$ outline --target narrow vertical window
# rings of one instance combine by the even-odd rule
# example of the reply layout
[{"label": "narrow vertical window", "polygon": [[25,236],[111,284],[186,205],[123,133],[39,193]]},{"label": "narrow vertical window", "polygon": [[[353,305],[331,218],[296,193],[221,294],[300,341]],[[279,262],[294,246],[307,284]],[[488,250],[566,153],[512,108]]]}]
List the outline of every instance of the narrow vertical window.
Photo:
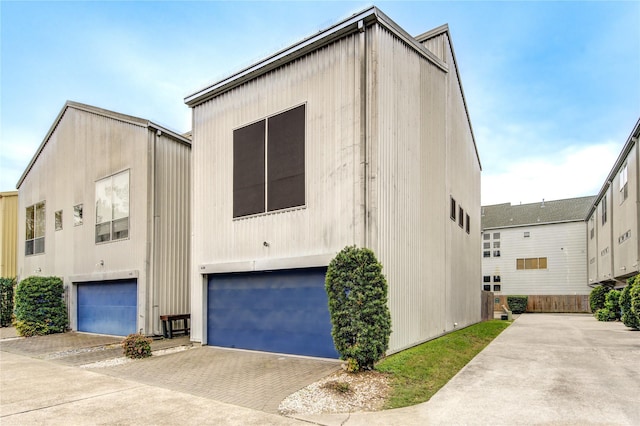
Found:
[{"label": "narrow vertical window", "polygon": [[61,210],[55,212],[55,229],[56,231],[64,229],[63,228],[63,211]]},{"label": "narrow vertical window", "polygon": [[458,212],[458,225],[462,228],[464,225],[464,211],[462,207],[459,207]]},{"label": "narrow vertical window", "polygon": [[470,217],[467,213],[466,218],[466,233],[469,234],[470,234]]},{"label": "narrow vertical window", "polygon": [[450,216],[451,220],[456,221],[456,211],[457,207],[455,199],[452,197],[450,197]]},{"label": "narrow vertical window", "polygon": [[602,205],[602,215],[601,217],[602,221],[602,225],[604,225],[606,223],[607,219],[607,198],[605,194],[603,197],[601,207]]},{"label": "narrow vertical window", "polygon": [[74,206],[74,226],[78,226],[83,224],[83,204],[79,204]]}]

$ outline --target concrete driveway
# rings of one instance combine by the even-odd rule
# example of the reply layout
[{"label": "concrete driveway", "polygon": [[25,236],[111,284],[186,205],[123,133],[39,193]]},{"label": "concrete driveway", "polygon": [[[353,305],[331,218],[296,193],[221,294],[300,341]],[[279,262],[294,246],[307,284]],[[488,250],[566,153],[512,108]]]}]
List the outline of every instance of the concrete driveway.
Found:
[{"label": "concrete driveway", "polygon": [[[102,398],[109,394],[116,401],[132,389],[146,384],[144,394],[153,395],[159,392],[162,401],[170,397],[163,394],[163,390],[176,395],[176,400],[183,400],[190,395],[229,404],[238,408],[243,407],[273,414],[277,413],[279,403],[290,394],[332,373],[341,367],[338,361],[199,346],[192,346],[187,337],[157,340],[152,343],[154,356],[140,360],[127,360],[123,363],[113,362],[114,358],[122,357],[121,338],[70,332],[31,338],[9,338],[0,340],[1,397],[0,404],[0,423],[11,420],[17,423],[30,419],[36,411],[55,412],[64,406],[77,404],[80,400]],[[109,423],[128,423],[126,417],[112,419]],[[74,370],[59,368],[63,365],[79,367]],[[87,392],[88,396],[81,396],[82,392]]]},{"label": "concrete driveway", "polygon": [[463,369],[428,402],[411,407],[374,413],[356,413],[349,415],[308,416],[300,418],[326,425],[591,425],[640,425],[640,331],[632,331],[619,322],[606,323],[596,321],[591,315],[561,314],[526,314],[521,316]]}]

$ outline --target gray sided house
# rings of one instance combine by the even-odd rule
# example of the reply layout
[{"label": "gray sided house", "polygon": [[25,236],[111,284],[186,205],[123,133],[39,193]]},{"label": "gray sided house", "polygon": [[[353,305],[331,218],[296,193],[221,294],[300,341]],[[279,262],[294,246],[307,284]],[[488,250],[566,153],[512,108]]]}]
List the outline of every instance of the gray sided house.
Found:
[{"label": "gray sided house", "polygon": [[18,279],[34,275],[62,277],[64,282],[72,330],[115,335],[125,335],[139,331],[147,335],[160,333],[159,315],[189,312],[190,148],[190,140],[150,121],[74,102],[67,101],[17,184],[19,195],[18,226]]},{"label": "gray sided house", "polygon": [[640,136],[640,120],[638,120],[625,143],[619,156],[588,213],[587,220],[588,262],[588,271],[589,285],[605,284],[620,287],[626,285],[626,279],[640,273],[640,241],[638,237],[640,225],[640,152],[637,147]]},{"label": "gray sided house", "polygon": [[327,264],[344,246],[351,245],[372,248],[382,263],[388,282],[392,329],[389,352],[395,352],[480,320],[480,178],[481,168],[447,25],[413,38],[373,6],[184,99],[193,110],[192,340],[212,345],[335,358],[324,283]]},{"label": "gray sided house", "polygon": [[563,295],[568,296],[589,294],[590,289],[587,283],[587,271],[585,257],[587,246],[584,221],[588,210],[596,197],[591,196],[520,205],[503,204],[482,206],[482,228],[483,232],[482,247],[482,290],[492,291],[499,295]]}]

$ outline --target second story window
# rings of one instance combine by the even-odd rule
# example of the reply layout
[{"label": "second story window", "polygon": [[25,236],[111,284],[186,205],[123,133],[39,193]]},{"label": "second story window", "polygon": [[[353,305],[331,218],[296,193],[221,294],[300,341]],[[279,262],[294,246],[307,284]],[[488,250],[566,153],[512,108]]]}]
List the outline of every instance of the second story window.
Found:
[{"label": "second story window", "polygon": [[305,105],[303,105],[234,130],[233,135],[233,217],[235,218],[305,205]]},{"label": "second story window", "polygon": [[25,256],[44,253],[45,243],[45,202],[43,201],[26,208],[26,224],[25,247]]},{"label": "second story window", "polygon": [[129,169],[96,182],[96,217],[95,242],[99,243],[129,238]]}]

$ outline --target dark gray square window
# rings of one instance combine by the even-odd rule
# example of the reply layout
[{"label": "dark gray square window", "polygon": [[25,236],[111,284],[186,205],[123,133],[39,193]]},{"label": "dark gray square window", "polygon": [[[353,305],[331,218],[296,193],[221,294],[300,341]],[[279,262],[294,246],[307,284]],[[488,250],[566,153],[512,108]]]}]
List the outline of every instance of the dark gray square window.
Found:
[{"label": "dark gray square window", "polygon": [[494,284],[493,288],[495,292],[496,291],[501,291],[501,285],[497,284]]},{"label": "dark gray square window", "polygon": [[483,282],[490,282],[491,278],[490,276],[483,276]]},{"label": "dark gray square window", "polygon": [[305,106],[303,105],[238,129],[233,132],[234,150],[233,197],[233,217],[240,217],[305,205]]},{"label": "dark gray square window", "polygon": [[491,291],[491,285],[483,285],[483,290],[486,291]]}]

